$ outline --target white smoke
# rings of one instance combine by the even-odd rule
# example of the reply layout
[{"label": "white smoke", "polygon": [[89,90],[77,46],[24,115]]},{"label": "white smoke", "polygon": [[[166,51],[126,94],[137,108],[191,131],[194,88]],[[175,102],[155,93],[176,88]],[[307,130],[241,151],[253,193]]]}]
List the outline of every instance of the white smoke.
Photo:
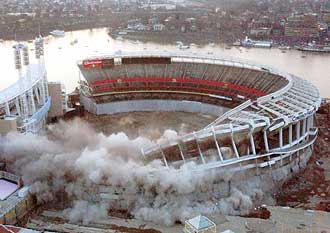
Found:
[{"label": "white smoke", "polygon": [[[96,132],[86,123],[78,119],[67,123],[63,122],[50,126],[48,135],[40,135],[11,133],[1,138],[0,143],[1,148],[0,159],[8,162],[9,169],[15,173],[22,176],[23,182],[31,187],[31,192],[36,194],[39,202],[44,203],[56,199],[55,194],[64,190],[67,196],[72,202],[72,207],[63,211],[73,222],[82,222],[86,224],[96,219],[105,218],[110,204],[99,200],[92,193],[100,186],[125,187],[126,191],[134,196],[130,203],[129,209],[134,217],[148,221],[169,225],[200,213],[206,214],[211,213],[236,214],[247,213],[253,206],[254,201],[263,198],[263,193],[257,184],[249,184],[240,189],[238,184],[234,186],[227,192],[217,186],[218,180],[227,181],[233,179],[231,175],[214,171],[210,172],[191,172],[197,165],[192,162],[183,165],[179,174],[174,169],[166,170],[160,161],[156,161],[146,164],[141,153],[141,148],[151,145],[155,142],[143,137],[139,137],[132,140],[124,133],[113,134],[109,136]],[[178,134],[172,130],[167,130],[157,141],[172,140],[176,139]],[[161,173],[155,173],[154,169],[163,169]]]}]

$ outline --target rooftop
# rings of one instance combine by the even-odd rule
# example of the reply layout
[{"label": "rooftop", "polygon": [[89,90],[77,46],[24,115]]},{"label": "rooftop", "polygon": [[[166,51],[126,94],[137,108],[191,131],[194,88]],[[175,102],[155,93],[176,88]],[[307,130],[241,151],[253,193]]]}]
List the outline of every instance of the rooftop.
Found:
[{"label": "rooftop", "polygon": [[215,226],[215,223],[210,220],[207,217],[200,215],[186,221],[196,229],[199,230]]}]

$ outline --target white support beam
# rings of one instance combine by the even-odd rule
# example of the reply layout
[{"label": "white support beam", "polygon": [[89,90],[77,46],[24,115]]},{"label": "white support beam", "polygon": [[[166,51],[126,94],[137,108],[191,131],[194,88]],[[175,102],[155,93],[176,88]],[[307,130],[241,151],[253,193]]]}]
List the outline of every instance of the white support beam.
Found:
[{"label": "white support beam", "polygon": [[253,155],[256,155],[255,142],[254,143],[253,133],[250,133],[250,142],[252,150]]},{"label": "white support beam", "polygon": [[300,121],[298,121],[296,125],[296,137],[298,141],[300,138]]},{"label": "white support beam", "polygon": [[180,152],[181,157],[184,163],[185,163],[185,159],[182,148],[179,142],[177,142],[178,147]]},{"label": "white support beam", "polygon": [[9,102],[6,102],[5,105],[5,112],[7,116],[10,116],[11,115],[10,110]]},{"label": "white support beam", "polygon": [[231,133],[231,140],[234,151],[236,157],[238,158],[240,157],[236,144],[234,138],[233,127],[230,123]]},{"label": "white support beam", "polygon": [[44,105],[46,101],[46,96],[45,89],[44,80],[43,80],[40,82],[39,89],[41,93],[41,97],[42,105]]},{"label": "white support beam", "polygon": [[303,108],[296,104],[292,104],[292,103],[288,101],[284,98],[284,99],[281,100],[281,102],[282,102],[286,105],[293,109],[295,109],[296,112],[301,112],[301,111],[305,112],[307,110]]},{"label": "white support beam", "polygon": [[283,128],[280,128],[279,131],[279,145],[281,149],[283,146]]},{"label": "white support beam", "polygon": [[220,147],[216,137],[215,131],[213,126],[212,125],[212,130],[213,136],[217,150],[219,158],[220,158],[220,161],[223,161],[223,155],[222,155]]},{"label": "white support beam", "polygon": [[164,162],[166,167],[168,168],[169,167],[168,164],[166,157],[160,145],[158,145],[162,155],[162,158]]},{"label": "white support beam", "polygon": [[198,142],[198,139],[194,131],[194,139],[196,142],[197,148],[200,156],[203,163],[204,164],[206,164],[206,162],[202,153],[200,146]]},{"label": "white support beam", "polygon": [[15,99],[15,106],[18,116],[21,116],[21,110],[19,102],[19,98],[17,96]]},{"label": "white support beam", "polygon": [[269,150],[269,147],[267,133],[265,129],[263,132],[263,133],[265,148],[265,149],[268,154]]},{"label": "white support beam", "polygon": [[29,108],[30,110],[30,115],[33,115],[36,111],[35,101],[34,100],[33,90],[32,88],[29,92],[29,100],[30,104],[29,102],[30,108]]},{"label": "white support beam", "polygon": [[289,118],[290,114],[284,114],[269,107],[262,104],[258,106],[269,112],[275,115],[276,116],[283,118],[286,118],[285,122],[286,121],[288,121],[288,116]]},{"label": "white support beam", "polygon": [[310,108],[310,105],[307,104],[303,102],[298,100],[295,98],[289,97],[291,96],[286,96],[286,95],[285,93],[284,95],[285,97],[282,99],[285,100],[287,102],[293,103],[291,104],[294,105],[301,108],[301,109],[306,110],[307,107],[307,109]]},{"label": "white support beam", "polygon": [[306,98],[308,97],[299,92],[293,91],[295,90],[290,89],[289,92],[290,93],[291,93],[296,97],[303,100],[305,102],[311,105],[315,104],[314,103],[314,101],[309,98]]},{"label": "white support beam", "polygon": [[291,115],[294,115],[298,112],[291,109],[284,107],[279,104],[273,102],[269,102],[270,105],[274,106],[274,107],[279,109],[285,112],[286,112]]},{"label": "white support beam", "polygon": [[293,132],[293,127],[291,123],[289,126],[289,144],[292,145],[293,140],[292,136],[293,138],[292,132],[293,134],[292,130]]},{"label": "white support beam", "polygon": [[27,100],[27,97],[25,93],[24,92],[21,96],[22,108],[23,112],[22,110],[24,118],[28,117],[29,111]]},{"label": "white support beam", "polygon": [[36,85],[33,91],[34,91],[35,98],[36,96],[37,104],[40,105],[40,99],[38,89]]}]

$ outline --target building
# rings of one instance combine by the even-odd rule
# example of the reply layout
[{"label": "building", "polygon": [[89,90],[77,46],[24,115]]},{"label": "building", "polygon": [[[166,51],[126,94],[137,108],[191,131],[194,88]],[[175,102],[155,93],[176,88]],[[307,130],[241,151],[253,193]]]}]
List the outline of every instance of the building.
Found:
[{"label": "building", "polygon": [[185,224],[184,233],[216,233],[216,224],[206,217],[201,215],[200,215],[185,221]]},{"label": "building", "polygon": [[0,171],[0,224],[5,224],[12,225],[17,223],[21,219],[28,214],[29,210],[34,209],[34,201],[33,197],[29,193],[29,188],[22,185],[20,177],[16,175],[9,173],[5,171]]},{"label": "building", "polygon": [[154,25],[153,26],[153,31],[161,31],[165,30],[165,25],[163,24],[156,24]]},{"label": "building", "polygon": [[296,37],[301,38],[299,37],[312,38],[318,38],[319,36],[319,30],[317,16],[316,14],[303,14],[299,15],[295,15],[288,17],[287,21],[285,25],[285,36],[290,37]]},{"label": "building", "polygon": [[67,108],[67,97],[65,93],[64,86],[59,82],[49,82],[48,85],[49,92],[49,96],[52,98],[52,102],[48,115],[49,118],[61,117],[66,112]]},{"label": "building", "polygon": [[44,56],[43,39],[40,37],[35,40],[35,51],[36,63],[30,64],[28,45],[20,44],[19,43],[14,45],[14,61],[16,70],[19,77],[18,81],[0,92],[0,133],[4,134],[16,128],[17,131],[24,133],[30,132],[35,133],[44,127],[49,109],[51,104],[51,99],[48,94],[48,83],[45,68],[43,54]]}]

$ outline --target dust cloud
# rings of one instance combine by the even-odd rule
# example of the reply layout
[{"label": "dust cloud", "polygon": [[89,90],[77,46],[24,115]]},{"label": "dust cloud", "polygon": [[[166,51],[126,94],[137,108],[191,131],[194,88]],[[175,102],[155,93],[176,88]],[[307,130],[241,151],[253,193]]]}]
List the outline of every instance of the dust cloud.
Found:
[{"label": "dust cloud", "polygon": [[[62,122],[49,126],[47,134],[41,135],[11,133],[0,138],[0,159],[7,161],[9,170],[22,177],[24,184],[30,186],[30,192],[36,194],[38,202],[42,204],[56,200],[56,194],[64,191],[71,204],[71,208],[63,210],[71,222],[82,222],[86,224],[96,219],[102,219],[107,217],[107,210],[114,207],[104,200],[100,201],[92,195],[94,190],[98,185],[125,188],[129,204],[128,209],[135,218],[166,225],[171,225],[178,221],[182,221],[197,214],[209,214],[213,213],[232,214],[246,214],[252,208],[254,202],[263,199],[264,194],[259,183],[255,182],[242,185],[232,175],[213,171],[193,171],[197,165],[192,162],[184,164],[179,172],[173,168],[166,169],[161,162],[156,160],[146,164],[140,149],[165,140],[175,140],[178,133],[172,130],[168,130],[159,138],[153,141],[144,137],[138,137],[132,140],[124,133],[113,134],[108,136],[97,132],[85,122],[78,119],[69,122]],[[220,185],[225,182],[232,185]]]}]

